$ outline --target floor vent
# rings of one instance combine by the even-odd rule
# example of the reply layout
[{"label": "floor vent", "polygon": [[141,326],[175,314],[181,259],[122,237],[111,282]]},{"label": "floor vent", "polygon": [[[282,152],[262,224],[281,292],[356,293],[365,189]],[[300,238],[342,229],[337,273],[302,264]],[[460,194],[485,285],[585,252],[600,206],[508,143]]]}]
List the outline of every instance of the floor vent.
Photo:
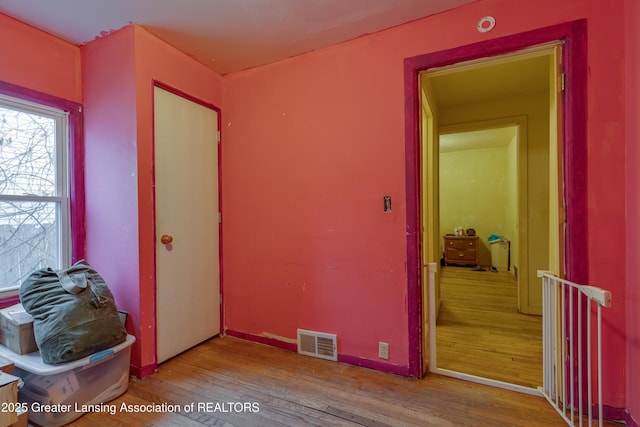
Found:
[{"label": "floor vent", "polygon": [[337,335],[300,329],[297,330],[298,346],[298,353],[329,360],[337,361],[337,347],[336,343]]}]

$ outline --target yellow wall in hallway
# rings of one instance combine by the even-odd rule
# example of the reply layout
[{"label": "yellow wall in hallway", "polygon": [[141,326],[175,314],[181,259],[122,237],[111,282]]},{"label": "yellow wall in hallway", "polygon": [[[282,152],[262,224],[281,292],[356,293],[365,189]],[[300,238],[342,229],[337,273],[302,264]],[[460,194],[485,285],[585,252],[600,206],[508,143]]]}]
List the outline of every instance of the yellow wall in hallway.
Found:
[{"label": "yellow wall in hallway", "polygon": [[509,238],[509,217],[508,209],[516,203],[509,200],[514,195],[509,190],[509,147],[498,147],[447,152],[440,154],[440,215],[441,235],[454,232],[455,227],[474,228],[479,239],[480,266],[491,266],[490,246],[487,239],[490,234],[504,235]]},{"label": "yellow wall in hallway", "polygon": [[471,104],[439,109],[439,123],[441,127],[518,116],[527,116],[527,145],[526,162],[528,188],[527,213],[526,217],[529,238],[527,243],[528,255],[527,259],[528,275],[519,279],[528,281],[529,285],[528,292],[529,308],[528,312],[540,314],[542,309],[542,296],[540,280],[536,276],[536,269],[548,269],[549,255],[548,236],[549,228],[549,96],[547,89],[514,96],[501,98],[477,104]]}]

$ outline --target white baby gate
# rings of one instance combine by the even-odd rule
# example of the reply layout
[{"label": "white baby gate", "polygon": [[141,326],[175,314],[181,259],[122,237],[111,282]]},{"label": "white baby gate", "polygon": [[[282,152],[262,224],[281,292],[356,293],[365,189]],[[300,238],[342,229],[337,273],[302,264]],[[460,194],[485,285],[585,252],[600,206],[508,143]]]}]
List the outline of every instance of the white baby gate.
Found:
[{"label": "white baby gate", "polygon": [[[538,389],[570,426],[582,426],[584,418],[588,418],[588,425],[591,426],[593,421],[593,389],[597,389],[597,411],[599,426],[603,424],[602,403],[602,345],[601,308],[611,306],[611,292],[592,286],[581,285],[555,277],[552,273],[538,270],[538,277],[542,277],[543,289],[543,386]],[[596,313],[595,325],[597,332],[594,361],[592,337],[592,310]],[[595,384],[592,378],[592,370],[596,371]]]}]

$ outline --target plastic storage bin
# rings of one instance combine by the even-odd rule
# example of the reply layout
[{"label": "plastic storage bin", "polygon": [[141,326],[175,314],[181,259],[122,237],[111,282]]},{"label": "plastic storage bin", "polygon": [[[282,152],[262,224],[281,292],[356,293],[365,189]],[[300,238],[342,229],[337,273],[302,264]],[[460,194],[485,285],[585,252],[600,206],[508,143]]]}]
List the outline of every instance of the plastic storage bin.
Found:
[{"label": "plastic storage bin", "polygon": [[17,354],[0,345],[0,355],[12,361],[15,365],[14,375],[20,377],[24,383],[18,393],[18,400],[28,406],[28,420],[45,427],[56,427],[69,423],[83,415],[83,407],[89,407],[110,401],[124,393],[128,389],[131,345],[135,342],[135,337],[128,335],[124,342],[116,346],[81,359],[60,365],[50,365],[43,363],[39,353],[35,352],[25,355]]}]

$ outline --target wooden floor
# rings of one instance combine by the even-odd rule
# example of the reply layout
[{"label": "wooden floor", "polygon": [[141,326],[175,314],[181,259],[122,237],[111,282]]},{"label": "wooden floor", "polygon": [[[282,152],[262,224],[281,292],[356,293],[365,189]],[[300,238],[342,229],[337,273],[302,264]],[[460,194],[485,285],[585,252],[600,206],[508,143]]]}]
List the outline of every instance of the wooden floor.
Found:
[{"label": "wooden floor", "polygon": [[[409,378],[300,355],[289,351],[228,337],[213,339],[161,365],[157,372],[141,380],[132,378],[127,393],[109,403],[116,405],[115,415],[95,412],[86,414],[70,425],[77,427],[110,426],[303,426],[559,426],[566,425],[543,398],[435,375],[423,379]],[[146,405],[153,403],[179,405],[180,409],[174,412],[132,413],[120,411],[120,405]],[[191,405],[205,404],[200,411],[184,411]],[[248,412],[233,412],[233,408],[240,409],[248,405]],[[218,403],[218,412],[206,412],[208,402],[212,411]]]},{"label": "wooden floor", "polygon": [[442,305],[439,313],[436,331],[437,343],[437,361],[438,367],[533,388],[542,385],[542,317],[526,315],[517,312],[517,285],[510,272],[474,271],[470,268],[449,266],[442,268],[440,276]]}]

